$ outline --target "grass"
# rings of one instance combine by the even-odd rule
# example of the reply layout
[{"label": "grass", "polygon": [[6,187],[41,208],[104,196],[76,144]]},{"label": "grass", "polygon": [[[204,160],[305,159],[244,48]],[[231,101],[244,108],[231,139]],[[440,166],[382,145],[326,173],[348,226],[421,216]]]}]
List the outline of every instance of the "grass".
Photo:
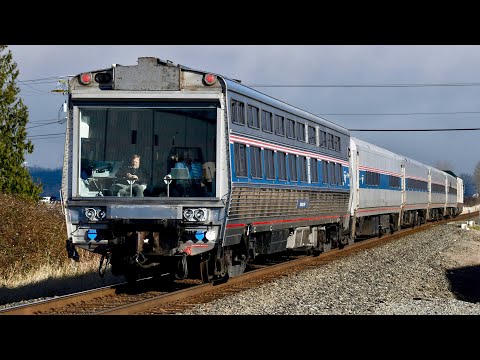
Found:
[{"label": "grass", "polygon": [[0,287],[14,288],[24,286],[28,284],[43,282],[47,279],[52,279],[66,278],[97,271],[99,260],[99,255],[88,252],[82,252],[80,262],[76,263],[67,257],[65,243],[67,236],[64,216],[61,211],[60,205],[40,203],[14,195],[0,194],[0,255]]}]

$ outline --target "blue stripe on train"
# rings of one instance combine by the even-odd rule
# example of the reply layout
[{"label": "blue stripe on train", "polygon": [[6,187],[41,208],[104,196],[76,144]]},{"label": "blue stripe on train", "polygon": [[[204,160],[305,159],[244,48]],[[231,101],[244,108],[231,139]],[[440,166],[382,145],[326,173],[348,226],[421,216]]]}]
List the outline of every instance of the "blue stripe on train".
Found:
[{"label": "blue stripe on train", "polygon": [[[380,180],[379,185],[372,185],[366,184],[367,171],[363,170],[359,170],[359,189],[380,189],[397,191],[401,191],[401,187],[394,187],[390,186],[390,178],[395,176],[384,174],[379,174]],[[409,185],[409,180],[407,177],[406,182],[406,191],[428,192],[428,188],[426,189],[420,189],[413,187]],[[427,183],[422,181],[427,188]],[[377,175],[379,173],[373,172]],[[436,191],[431,193],[437,193]],[[371,173],[373,171],[368,171]],[[398,178],[400,177],[395,177]]]},{"label": "blue stripe on train", "polygon": [[[247,147],[246,157],[247,163],[247,172],[248,176],[244,177],[242,176],[238,177],[236,174],[234,154],[234,144],[230,144],[230,148],[232,173],[232,182],[239,182],[255,184],[289,185],[295,186],[297,188],[305,187],[306,188],[316,187],[320,188],[349,190],[350,186],[349,167],[342,165],[342,179],[343,185],[324,184],[322,181],[323,177],[321,161],[317,161],[318,182],[310,183],[298,180],[299,181],[290,181],[289,167],[290,166],[288,157],[291,155],[286,155],[286,169],[287,179],[286,181],[278,179],[278,166],[275,166],[275,179],[266,179],[265,172],[265,161],[264,150],[261,150],[262,156],[262,172],[263,178],[253,178],[251,175],[251,166],[250,147]],[[274,156],[274,161],[277,165],[277,154],[275,151]],[[297,176],[300,180],[299,168],[297,165]]]}]

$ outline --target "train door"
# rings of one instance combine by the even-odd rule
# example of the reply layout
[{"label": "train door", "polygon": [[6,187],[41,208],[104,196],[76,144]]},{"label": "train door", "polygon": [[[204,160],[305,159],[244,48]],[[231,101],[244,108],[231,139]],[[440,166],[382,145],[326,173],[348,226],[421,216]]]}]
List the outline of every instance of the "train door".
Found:
[{"label": "train door", "polygon": [[406,177],[405,179],[406,171],[406,167],[405,163],[401,165],[401,194],[402,192],[401,201],[401,209],[398,223],[398,227],[400,230],[401,226],[406,202]]},{"label": "train door", "polygon": [[351,235],[352,240],[355,236],[356,218],[359,205],[359,151],[353,139],[351,137],[350,144],[350,194],[349,203],[350,217],[352,218]]},{"label": "train door", "polygon": [[432,203],[432,175],[430,167],[428,170],[428,184],[427,182],[428,190],[428,206],[426,216],[426,220],[430,220],[431,218],[431,212],[430,208]]}]

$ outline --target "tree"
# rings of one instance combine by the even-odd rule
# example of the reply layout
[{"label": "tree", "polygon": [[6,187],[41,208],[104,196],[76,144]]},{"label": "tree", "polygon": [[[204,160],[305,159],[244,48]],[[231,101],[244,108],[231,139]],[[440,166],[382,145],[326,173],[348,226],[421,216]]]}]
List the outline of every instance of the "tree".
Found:
[{"label": "tree", "polygon": [[463,180],[464,186],[464,196],[467,197],[472,197],[477,191],[477,187],[475,183],[474,178],[472,175],[466,173],[462,173],[458,176]]},{"label": "tree", "polygon": [[34,147],[30,140],[27,140],[27,136],[26,125],[28,121],[28,110],[26,106],[18,96],[20,89],[16,84],[16,80],[19,74],[17,69],[17,65],[13,60],[11,51],[7,50],[7,45],[0,45],[0,192],[20,194],[33,199],[38,199],[42,188],[34,182],[24,164],[25,153],[31,154]]},{"label": "tree", "polygon": [[475,166],[473,178],[474,182],[476,185],[477,190],[480,189],[480,161],[478,162],[477,162],[476,166]]}]

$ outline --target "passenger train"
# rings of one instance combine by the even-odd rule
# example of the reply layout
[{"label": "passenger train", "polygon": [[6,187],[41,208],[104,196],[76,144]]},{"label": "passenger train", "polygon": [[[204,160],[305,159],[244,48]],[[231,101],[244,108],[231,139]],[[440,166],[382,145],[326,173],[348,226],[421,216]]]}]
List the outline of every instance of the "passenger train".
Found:
[{"label": "passenger train", "polygon": [[[100,265],[110,263],[113,275],[125,275],[130,282],[147,273],[170,273],[179,278],[195,277],[207,282],[214,282],[241,274],[256,257],[288,251],[305,251],[317,254],[333,248],[341,248],[361,236],[377,236],[406,227],[459,214],[463,205],[463,184],[460,178],[353,137],[347,129],[248,87],[236,80],[150,57],[138,58],[138,65],[124,66],[115,64],[111,67],[79,74],[69,81],[67,126],[62,184],[62,198],[67,224],[67,249],[69,256],[78,259],[77,247],[102,254]],[[130,164],[132,156],[136,157],[140,167]],[[138,170],[141,177],[131,176]]]}]

